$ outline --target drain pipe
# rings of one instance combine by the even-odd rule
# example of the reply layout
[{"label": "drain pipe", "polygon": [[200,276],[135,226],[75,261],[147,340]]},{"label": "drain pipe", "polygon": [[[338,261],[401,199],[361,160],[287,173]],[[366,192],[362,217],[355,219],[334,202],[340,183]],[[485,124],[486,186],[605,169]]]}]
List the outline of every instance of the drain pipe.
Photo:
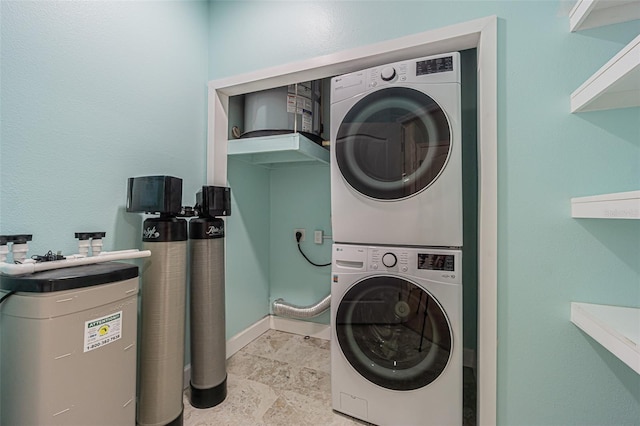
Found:
[{"label": "drain pipe", "polygon": [[274,315],[288,317],[298,319],[302,319],[311,318],[319,315],[328,309],[330,306],[331,295],[330,294],[314,305],[306,306],[300,306],[288,303],[281,298],[275,300],[272,305]]}]

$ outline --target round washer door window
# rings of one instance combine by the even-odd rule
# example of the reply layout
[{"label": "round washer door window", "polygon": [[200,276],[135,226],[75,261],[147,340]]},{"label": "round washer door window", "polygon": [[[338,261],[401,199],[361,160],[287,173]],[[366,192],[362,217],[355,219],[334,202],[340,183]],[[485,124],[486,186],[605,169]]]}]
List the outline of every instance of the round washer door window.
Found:
[{"label": "round washer door window", "polygon": [[406,198],[416,194],[428,187],[437,179],[446,165],[451,147],[451,134],[448,120],[443,110],[431,97],[414,89],[399,87],[393,87],[380,90],[366,96],[355,104],[346,115],[337,132],[335,145],[337,163],[342,175],[351,187],[360,193],[371,198],[382,200],[394,200]]},{"label": "round washer door window", "polygon": [[366,379],[384,388],[403,391],[422,388],[437,379],[447,367],[452,351],[452,332],[447,316],[436,299],[427,292],[413,283],[401,278],[390,276],[377,276],[362,280],[349,289],[341,301],[337,310],[335,325],[335,330],[339,346],[349,363]]}]

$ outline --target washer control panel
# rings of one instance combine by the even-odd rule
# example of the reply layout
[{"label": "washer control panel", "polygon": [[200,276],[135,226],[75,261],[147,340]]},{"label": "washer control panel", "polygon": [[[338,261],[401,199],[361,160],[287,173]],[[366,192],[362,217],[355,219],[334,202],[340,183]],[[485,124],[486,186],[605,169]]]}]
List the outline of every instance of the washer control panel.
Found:
[{"label": "washer control panel", "polygon": [[373,270],[381,270],[405,272],[409,271],[409,252],[401,250],[403,249],[379,247],[369,247],[368,254],[369,259],[368,265]]}]

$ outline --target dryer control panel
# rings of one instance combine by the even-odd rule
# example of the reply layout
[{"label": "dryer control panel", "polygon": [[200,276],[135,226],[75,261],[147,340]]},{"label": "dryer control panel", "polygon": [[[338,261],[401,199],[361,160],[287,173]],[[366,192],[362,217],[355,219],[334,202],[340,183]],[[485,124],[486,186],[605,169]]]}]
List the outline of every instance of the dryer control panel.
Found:
[{"label": "dryer control panel", "polygon": [[360,71],[333,77],[331,81],[331,104],[336,103],[363,93],[395,85],[403,86],[409,84],[460,83],[461,79],[460,72],[460,52],[447,53],[381,65]]}]

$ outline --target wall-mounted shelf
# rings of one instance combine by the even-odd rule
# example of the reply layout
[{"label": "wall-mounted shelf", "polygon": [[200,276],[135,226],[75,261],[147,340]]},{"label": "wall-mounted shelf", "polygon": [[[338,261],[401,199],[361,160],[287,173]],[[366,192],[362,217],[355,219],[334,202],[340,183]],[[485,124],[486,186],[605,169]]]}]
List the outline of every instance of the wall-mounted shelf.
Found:
[{"label": "wall-mounted shelf", "polygon": [[640,190],[626,192],[606,194],[594,196],[571,198],[571,212],[573,218],[589,218],[612,219],[640,219]]},{"label": "wall-mounted shelf", "polygon": [[571,112],[576,112],[640,106],[640,36],[638,36],[602,67],[577,89],[571,94]]},{"label": "wall-mounted shelf", "polygon": [[569,15],[570,32],[572,32],[617,23],[624,22],[636,19],[640,19],[640,3],[636,0],[578,0]]},{"label": "wall-mounted shelf", "polygon": [[227,153],[230,157],[253,164],[271,168],[276,168],[305,165],[329,164],[329,151],[300,134],[299,133],[260,137],[228,140]]},{"label": "wall-mounted shelf", "polygon": [[571,302],[571,321],[577,326],[639,374],[640,374],[640,308],[634,308]]}]

